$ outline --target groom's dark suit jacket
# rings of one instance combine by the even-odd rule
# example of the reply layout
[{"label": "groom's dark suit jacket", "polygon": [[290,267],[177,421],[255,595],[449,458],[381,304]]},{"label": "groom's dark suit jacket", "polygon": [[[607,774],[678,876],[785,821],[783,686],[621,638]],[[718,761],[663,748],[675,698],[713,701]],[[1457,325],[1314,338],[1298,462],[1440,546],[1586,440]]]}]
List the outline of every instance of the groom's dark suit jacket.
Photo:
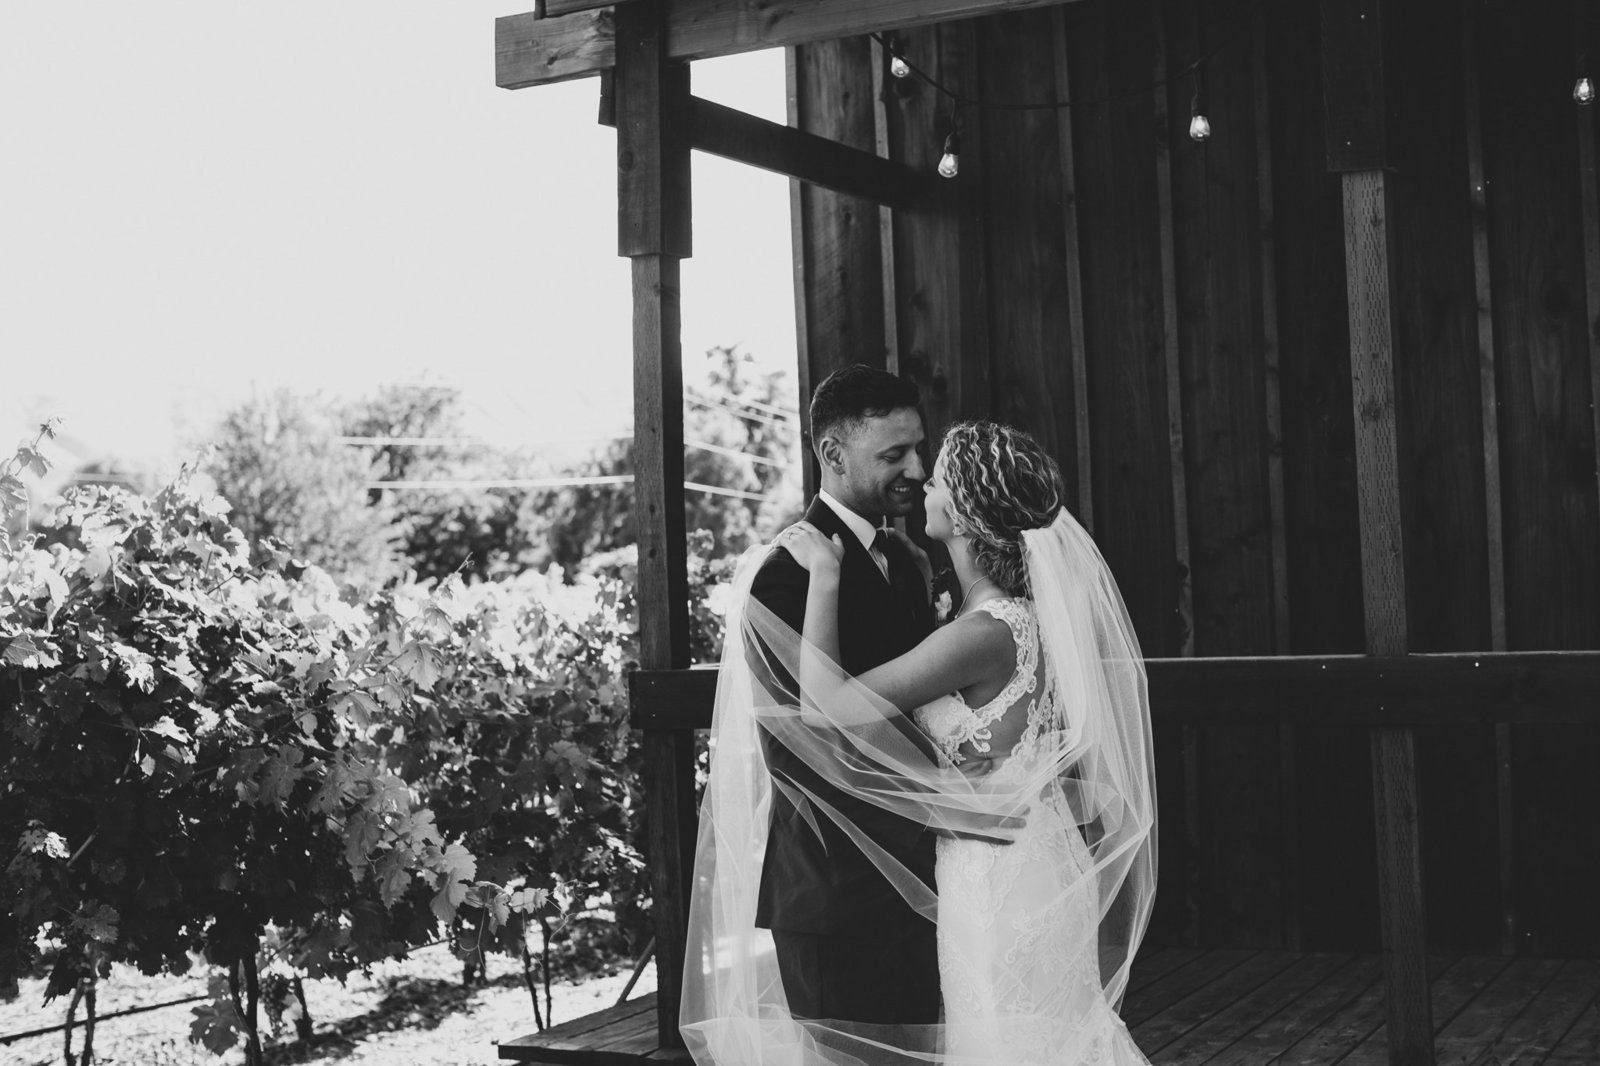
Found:
[{"label": "groom's dark suit jacket", "polygon": [[[915,913],[848,836],[820,809],[808,820],[780,790],[775,790],[758,900],[757,926],[792,933],[878,937],[933,936],[933,924]],[[886,579],[865,547],[825,501],[815,499],[805,519],[828,536],[839,534],[844,546],[839,593],[841,666],[855,676],[909,651],[933,630],[933,614],[914,563],[900,545],[891,541],[885,549],[894,583]],[[931,886],[933,879],[934,837],[925,827],[843,793],[824,782],[777,741],[763,737],[768,769],[776,779],[801,783],[864,830],[867,835]],[[809,575],[786,551],[773,552],[753,582],[752,595],[798,633],[802,632]]]}]

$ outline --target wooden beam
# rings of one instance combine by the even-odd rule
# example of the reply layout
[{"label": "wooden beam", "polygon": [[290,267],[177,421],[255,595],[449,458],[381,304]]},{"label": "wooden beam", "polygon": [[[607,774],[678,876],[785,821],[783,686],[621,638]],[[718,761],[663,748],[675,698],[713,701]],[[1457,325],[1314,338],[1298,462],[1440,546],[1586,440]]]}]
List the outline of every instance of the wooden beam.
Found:
[{"label": "wooden beam", "polygon": [[[1351,376],[1356,433],[1357,486],[1366,646],[1369,653],[1386,656],[1402,655],[1409,646],[1395,397],[1394,224],[1384,166],[1388,163],[1384,69],[1385,42],[1379,0],[1323,0],[1320,7],[1328,166],[1342,176]],[[1426,929],[1414,735],[1410,728],[1385,725],[1373,731],[1371,742],[1381,920],[1388,1021],[1388,1060],[1392,1066],[1431,1066],[1435,1062],[1431,1003],[1425,959]]]},{"label": "wooden beam", "polygon": [[[695,60],[977,17],[998,12],[1049,6],[1063,0],[775,0],[655,0],[665,13],[667,57],[676,60]],[[530,12],[496,19],[496,85],[513,89],[595,75],[614,64],[614,23],[610,9],[582,11],[559,18],[539,18]]]},{"label": "wooden beam", "polygon": [[1345,222],[1348,313],[1350,319],[1352,394],[1355,415],[1358,500],[1367,644],[1369,653],[1386,655],[1403,653],[1407,644],[1404,563],[1398,472],[1390,250],[1391,223],[1389,198],[1382,171],[1345,172],[1343,180]]},{"label": "wooden beam", "polygon": [[[924,203],[935,192],[935,179],[909,167],[838,142],[691,95],[687,128],[690,148],[854,196],[858,196],[892,208],[909,208]],[[603,88],[600,120],[603,125],[615,125],[614,114],[606,108]]]},{"label": "wooden beam", "polygon": [[[680,262],[691,250],[690,158],[687,133],[689,89],[688,66],[666,58],[661,10],[652,3],[620,8],[615,19],[617,61],[613,95],[618,133],[618,254],[632,258],[633,295],[635,520],[638,551],[637,597],[641,665],[657,669],[685,668],[689,661],[686,537],[683,485],[684,455]],[[691,735],[656,733],[644,739],[644,776],[648,796],[647,830],[658,961],[657,1029],[662,1047],[682,1046],[677,1024],[695,834],[693,740]]]},{"label": "wooden beam", "polygon": [[[691,119],[688,65],[667,60],[659,51],[659,40],[631,30],[641,8],[631,8],[619,20],[618,55],[622,60],[613,83],[617,136],[619,236],[618,255],[632,257],[647,254],[683,258],[691,255],[691,173],[688,130]],[[668,405],[680,402],[676,393]]]},{"label": "wooden beam", "polygon": [[[1455,653],[1398,656],[1216,657],[1152,659],[1146,661],[1152,715],[1158,732],[1180,726],[1247,723],[1394,726],[1461,726],[1487,723],[1600,724],[1600,651],[1573,652]],[[634,726],[650,730],[709,728],[717,675],[715,668],[672,671],[642,669],[629,676]]]},{"label": "wooden beam", "polygon": [[554,18],[543,18],[531,13],[498,17],[495,24],[496,85],[502,88],[514,89],[598,74],[615,66],[615,26],[612,8],[606,8]]},{"label": "wooden beam", "polygon": [[1426,1066],[1434,1062],[1431,998],[1427,969],[1426,915],[1422,892],[1423,878],[1414,733],[1410,728],[1374,728],[1371,738],[1379,888],[1388,1024],[1388,1058],[1392,1066]]},{"label": "wooden beam", "polygon": [[690,127],[691,145],[696,149],[895,208],[918,206],[931,196],[936,177],[848,145],[698,98],[691,98]]},{"label": "wooden beam", "polygon": [[549,18],[613,7],[620,3],[634,2],[634,0],[543,0],[543,16]]},{"label": "wooden beam", "polygon": [[[1376,168],[1343,173],[1353,403],[1355,408],[1359,516],[1361,533],[1363,597],[1368,651],[1380,655],[1401,655],[1407,647],[1406,591],[1398,471],[1390,249],[1393,231],[1384,173]],[[1372,746],[1379,880],[1389,1026],[1390,1066],[1431,1066],[1435,1062],[1431,1004],[1423,949],[1426,925],[1420,837],[1416,823],[1417,779],[1413,736],[1409,729],[1385,727],[1374,730]]]}]

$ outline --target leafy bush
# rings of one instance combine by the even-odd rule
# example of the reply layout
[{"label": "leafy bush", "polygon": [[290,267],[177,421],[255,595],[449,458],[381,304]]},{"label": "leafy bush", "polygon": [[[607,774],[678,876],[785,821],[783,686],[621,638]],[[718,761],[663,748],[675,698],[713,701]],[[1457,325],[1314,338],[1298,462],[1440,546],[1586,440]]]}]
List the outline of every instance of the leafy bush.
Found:
[{"label": "leafy bush", "polygon": [[[112,488],[75,488],[37,531],[0,540],[0,849],[0,988],[38,961],[41,940],[56,943],[47,994],[60,995],[122,960],[149,972],[184,972],[196,952],[220,967],[214,1002],[196,1009],[195,1036],[220,1051],[243,1033],[251,1060],[260,1059],[256,1017],[267,965],[336,976],[447,934],[467,959],[490,948],[527,955],[525,925],[541,926],[548,1003],[548,954],[565,918],[604,902],[636,925],[649,904],[641,871],[637,757],[626,715],[624,678],[634,659],[634,610],[625,562],[567,585],[558,574],[482,584],[401,582],[361,595],[267,538],[253,551],[220,497],[195,493],[185,476],[150,499]],[[719,638],[714,589],[728,563],[694,565],[698,650],[712,656]],[[28,503],[18,473],[44,463],[34,446],[0,468],[0,499],[9,522]],[[281,975],[265,981],[268,1005],[282,1003]]]}]

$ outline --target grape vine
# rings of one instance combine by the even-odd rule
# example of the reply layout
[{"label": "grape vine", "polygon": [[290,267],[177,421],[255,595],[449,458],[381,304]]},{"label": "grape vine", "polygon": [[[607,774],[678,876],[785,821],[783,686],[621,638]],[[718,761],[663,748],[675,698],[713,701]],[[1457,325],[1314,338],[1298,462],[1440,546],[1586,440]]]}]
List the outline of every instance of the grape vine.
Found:
[{"label": "grape vine", "polygon": [[[634,657],[632,588],[621,574],[601,574],[576,587],[534,572],[506,582],[397,582],[362,596],[273,541],[253,553],[220,497],[196,491],[187,472],[152,498],[109,487],[77,487],[32,527],[23,470],[43,475],[42,436],[0,467],[0,909],[0,992],[40,963],[40,942],[55,945],[46,995],[70,994],[123,961],[148,972],[184,973],[199,956],[217,967],[212,1000],[194,1009],[194,1037],[219,1052],[243,1040],[248,1062],[260,1062],[262,988],[275,1018],[298,976],[338,976],[444,936],[468,959],[494,949],[525,957],[528,927],[539,926],[546,952],[566,916],[598,901],[643,910],[635,745],[627,724],[624,679]],[[717,641],[710,592],[727,567],[696,564],[696,613],[705,649]]]}]

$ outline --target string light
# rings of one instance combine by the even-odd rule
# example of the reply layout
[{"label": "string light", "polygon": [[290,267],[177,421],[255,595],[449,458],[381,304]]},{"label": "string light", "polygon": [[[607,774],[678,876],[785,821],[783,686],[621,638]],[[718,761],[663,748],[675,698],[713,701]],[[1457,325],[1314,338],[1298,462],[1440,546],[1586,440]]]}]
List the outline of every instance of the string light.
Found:
[{"label": "string light", "polygon": [[[1052,100],[1034,103],[1016,102],[991,103],[956,92],[905,59],[900,53],[894,40],[877,33],[869,35],[889,58],[887,69],[896,79],[915,76],[945,97],[957,108],[971,108],[982,111],[1001,112],[1048,110],[1109,104],[1162,88],[1190,75],[1194,75],[1198,86],[1201,68],[1224,46],[1226,40],[1207,50],[1188,65],[1150,84],[1148,88],[1104,97]],[[947,135],[937,171],[943,178],[952,179],[959,175],[960,162],[956,133]],[[1192,108],[1189,135],[1196,142],[1205,142],[1212,134],[1211,122],[1204,112],[1201,93],[1197,92]]]},{"label": "string light", "polygon": [[945,139],[943,154],[938,164],[937,170],[940,176],[949,179],[955,178],[959,172],[958,140],[956,132],[951,132]]},{"label": "string light", "polygon": [[[992,112],[1030,111],[1099,106],[1134,98],[1176,82],[1197,72],[1221,50],[1235,40],[1248,38],[1226,37],[1203,51],[1194,61],[1143,87],[1120,93],[1097,97],[1084,97],[1077,100],[1059,99],[1036,102],[990,102],[954,91],[901,55],[896,41],[880,33],[868,34],[890,58],[889,69],[898,76],[894,69],[897,61],[905,67],[908,76],[914,76],[927,84],[957,107]],[[1230,25],[1252,17],[1265,0],[1254,0],[1243,13],[1223,20],[1217,26]]]},{"label": "string light", "polygon": [[1198,92],[1192,100],[1191,109],[1191,117],[1188,132],[1190,138],[1197,143],[1202,143],[1210,138],[1212,131],[1211,123],[1204,113],[1201,96]]},{"label": "string light", "polygon": [[1581,105],[1589,105],[1595,98],[1595,88],[1590,78],[1586,76],[1580,76],[1576,81],[1572,94],[1574,101]]},{"label": "string light", "polygon": [[911,75],[912,69],[902,55],[898,39],[892,36],[878,38],[879,42],[889,57],[888,71],[895,79],[903,79]]}]

